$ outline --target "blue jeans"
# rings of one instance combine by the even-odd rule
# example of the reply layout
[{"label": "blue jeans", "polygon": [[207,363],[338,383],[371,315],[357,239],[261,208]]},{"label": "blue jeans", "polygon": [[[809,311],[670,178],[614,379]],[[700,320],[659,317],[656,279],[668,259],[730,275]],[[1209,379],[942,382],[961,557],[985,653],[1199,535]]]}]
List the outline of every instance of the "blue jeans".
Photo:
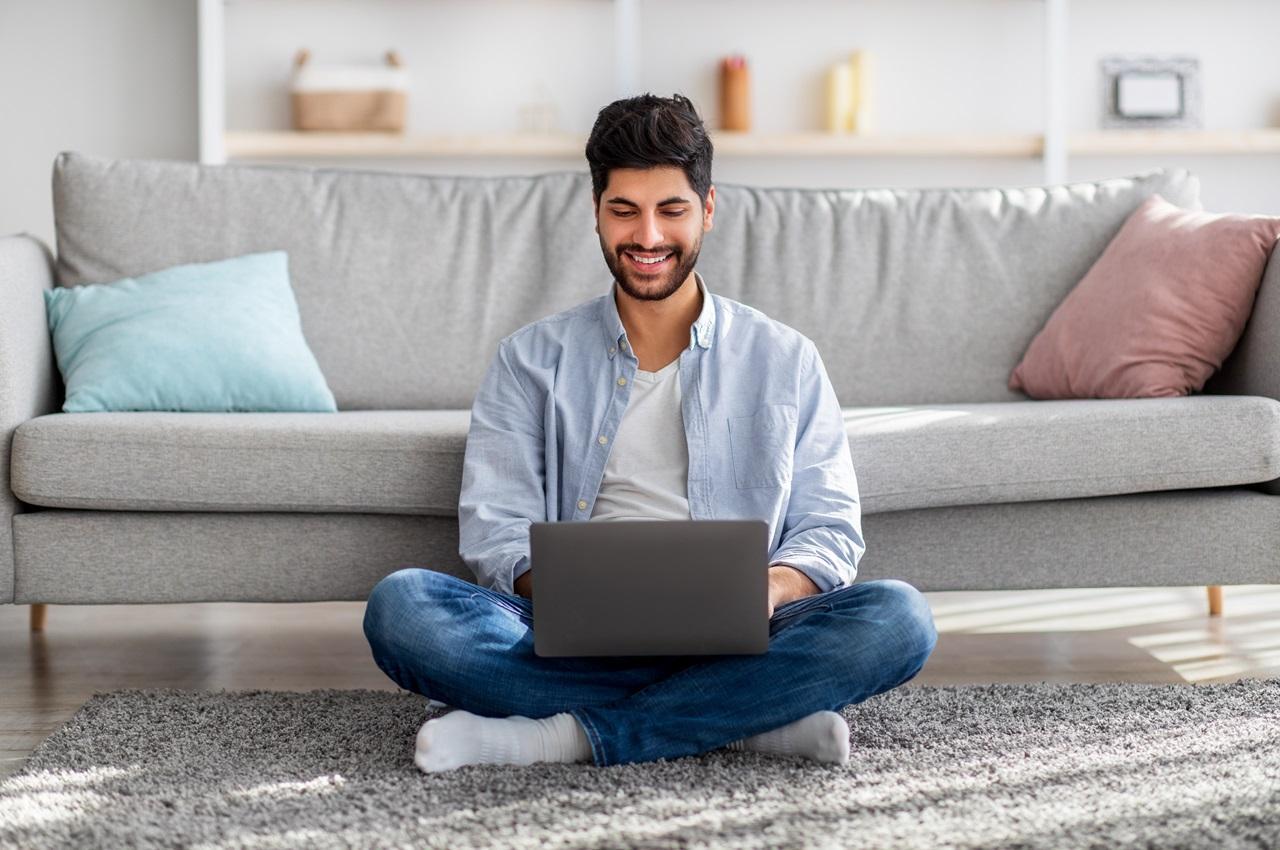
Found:
[{"label": "blue jeans", "polygon": [[921,669],[936,643],[936,632],[929,607],[919,590],[897,579],[866,581],[779,605],[771,620],[769,651],[758,655],[544,658],[534,655],[531,602],[428,569],[403,568],[383,578],[370,593],[362,625],[376,663],[400,687],[482,716],[543,718],[563,711],[572,714],[586,731],[595,764],[602,766],[698,754],[787,724],[816,711],[840,709],[907,682]]}]

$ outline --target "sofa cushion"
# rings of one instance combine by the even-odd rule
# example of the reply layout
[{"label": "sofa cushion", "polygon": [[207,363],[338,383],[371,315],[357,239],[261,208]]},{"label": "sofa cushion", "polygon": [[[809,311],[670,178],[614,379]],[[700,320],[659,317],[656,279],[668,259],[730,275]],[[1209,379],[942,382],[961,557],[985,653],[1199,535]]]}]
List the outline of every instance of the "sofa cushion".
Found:
[{"label": "sofa cushion", "polygon": [[[612,283],[593,227],[590,177],[584,170],[532,176],[445,176],[277,165],[209,165],[171,161],[127,160],[63,153],[54,164],[53,189],[60,286],[115,279],[163,267],[265,250],[286,250],[305,335],[341,409],[468,409],[500,338],[524,325],[608,291]],[[1096,181],[1043,187],[918,189],[801,189],[717,184],[715,227],[705,238],[698,267],[712,292],[756,307],[815,341],[843,406],[1026,400],[1007,386],[1008,375],[1052,312],[1092,265],[1132,211],[1155,192],[1182,208],[1199,209],[1199,181],[1183,168]]]},{"label": "sofa cushion", "polygon": [[335,401],[302,334],[296,302],[289,283],[287,254],[275,250],[205,263],[181,265],[122,280],[75,287],[54,287],[44,293],[57,361],[66,387],[64,412],[143,411],[262,411],[335,412]]},{"label": "sofa cushion", "polygon": [[52,507],[121,510],[360,512],[456,516],[465,444],[470,418],[468,411],[341,411],[334,413],[231,413],[151,412],[57,413],[28,420],[15,431],[11,466],[13,491],[23,502]]},{"label": "sofa cushion", "polygon": [[1254,396],[1189,396],[1170,398],[1048,401],[884,407],[845,410],[846,427],[865,512],[880,512],[929,507],[1074,498],[1255,483],[1280,477],[1280,401]]},{"label": "sofa cushion", "polygon": [[[456,516],[469,414],[465,411],[349,411],[332,414],[260,413],[141,413],[50,414],[25,422],[14,434],[11,480],[15,494],[28,503],[51,507],[120,510],[357,512]],[[865,514],[926,507],[1080,497],[1252,483],[1280,477],[1280,401],[1248,396],[1193,396],[1161,399],[1020,402],[846,409],[846,423]]]}]

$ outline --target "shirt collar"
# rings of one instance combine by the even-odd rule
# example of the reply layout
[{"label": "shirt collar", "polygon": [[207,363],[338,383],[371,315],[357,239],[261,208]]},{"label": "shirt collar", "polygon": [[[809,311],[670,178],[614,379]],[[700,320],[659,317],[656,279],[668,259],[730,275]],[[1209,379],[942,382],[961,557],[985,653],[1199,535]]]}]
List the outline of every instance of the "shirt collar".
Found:
[{"label": "shirt collar", "polygon": [[[711,296],[701,275],[695,271],[694,276],[702,298],[702,305],[699,315],[690,328],[690,347],[698,346],[704,349],[709,349],[714,335],[715,319],[715,310]],[[602,321],[608,356],[611,360],[620,348],[625,337],[625,330],[618,312],[615,297],[615,284],[611,284],[609,292],[604,298]]]}]

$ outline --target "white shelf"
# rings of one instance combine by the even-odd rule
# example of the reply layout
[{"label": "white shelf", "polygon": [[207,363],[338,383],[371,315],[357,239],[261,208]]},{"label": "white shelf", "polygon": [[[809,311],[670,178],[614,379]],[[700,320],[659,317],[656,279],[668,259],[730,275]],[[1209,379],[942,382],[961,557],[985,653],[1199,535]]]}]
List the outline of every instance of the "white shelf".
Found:
[{"label": "white shelf", "polygon": [[465,156],[527,156],[550,157],[584,155],[585,139],[567,134],[494,134],[418,135],[381,132],[263,131],[231,131],[224,134],[226,157],[354,157],[359,158]]},{"label": "white shelf", "polygon": [[1150,130],[1111,130],[1086,133],[1073,136],[1070,141],[1071,153],[1079,155],[1135,155],[1172,153],[1185,155],[1250,154],[1269,154],[1280,153],[1280,128],[1263,128],[1250,130],[1228,131]]},{"label": "white shelf", "polygon": [[[251,132],[235,131],[224,134],[226,157],[425,157],[448,156],[583,156],[586,137],[571,134],[537,135],[525,134],[423,135],[384,133],[347,133],[284,131]],[[819,132],[772,134],[711,131],[711,137],[717,155],[763,156],[966,156],[1033,157],[1040,155],[1044,146],[1040,135],[862,135]]]},{"label": "white shelf", "polygon": [[[403,157],[407,158],[454,157],[582,157],[586,138],[571,134],[536,135],[516,134],[419,135],[387,133],[347,133],[280,131],[234,131],[224,134],[223,147],[227,158],[351,157],[356,158]],[[817,156],[1040,157],[1045,153],[1045,137],[1038,134],[975,135],[864,135],[817,132],[769,134],[711,131],[716,155],[739,156],[795,157]],[[1280,154],[1280,128],[1238,131],[1112,130],[1071,135],[1065,146],[1074,155],[1214,154]]]},{"label": "white shelf", "polygon": [[1033,157],[1040,156],[1043,149],[1042,135],[1034,134],[934,134],[872,134],[866,135],[819,132],[804,132],[775,134],[713,132],[712,137],[716,152],[733,155],[786,156],[934,156]]}]

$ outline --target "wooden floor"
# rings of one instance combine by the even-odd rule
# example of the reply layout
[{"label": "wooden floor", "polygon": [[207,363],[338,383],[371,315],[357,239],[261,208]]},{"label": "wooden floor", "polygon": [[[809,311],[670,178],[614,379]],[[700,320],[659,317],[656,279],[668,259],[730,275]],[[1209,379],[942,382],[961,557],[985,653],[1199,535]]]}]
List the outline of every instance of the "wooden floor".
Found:
[{"label": "wooden floor", "polygon": [[[48,606],[44,633],[28,631],[29,606],[0,606],[0,777],[16,771],[39,742],[63,724],[92,693],[127,687],[170,687],[192,689],[398,688],[375,667],[360,629],[364,603],[203,603],[147,606]],[[927,593],[941,635],[935,652],[912,685],[1052,681],[1221,682],[1243,677],[1280,675],[1280,589],[1280,585],[1226,587],[1224,617],[1208,617],[1205,588],[968,592]]]}]

